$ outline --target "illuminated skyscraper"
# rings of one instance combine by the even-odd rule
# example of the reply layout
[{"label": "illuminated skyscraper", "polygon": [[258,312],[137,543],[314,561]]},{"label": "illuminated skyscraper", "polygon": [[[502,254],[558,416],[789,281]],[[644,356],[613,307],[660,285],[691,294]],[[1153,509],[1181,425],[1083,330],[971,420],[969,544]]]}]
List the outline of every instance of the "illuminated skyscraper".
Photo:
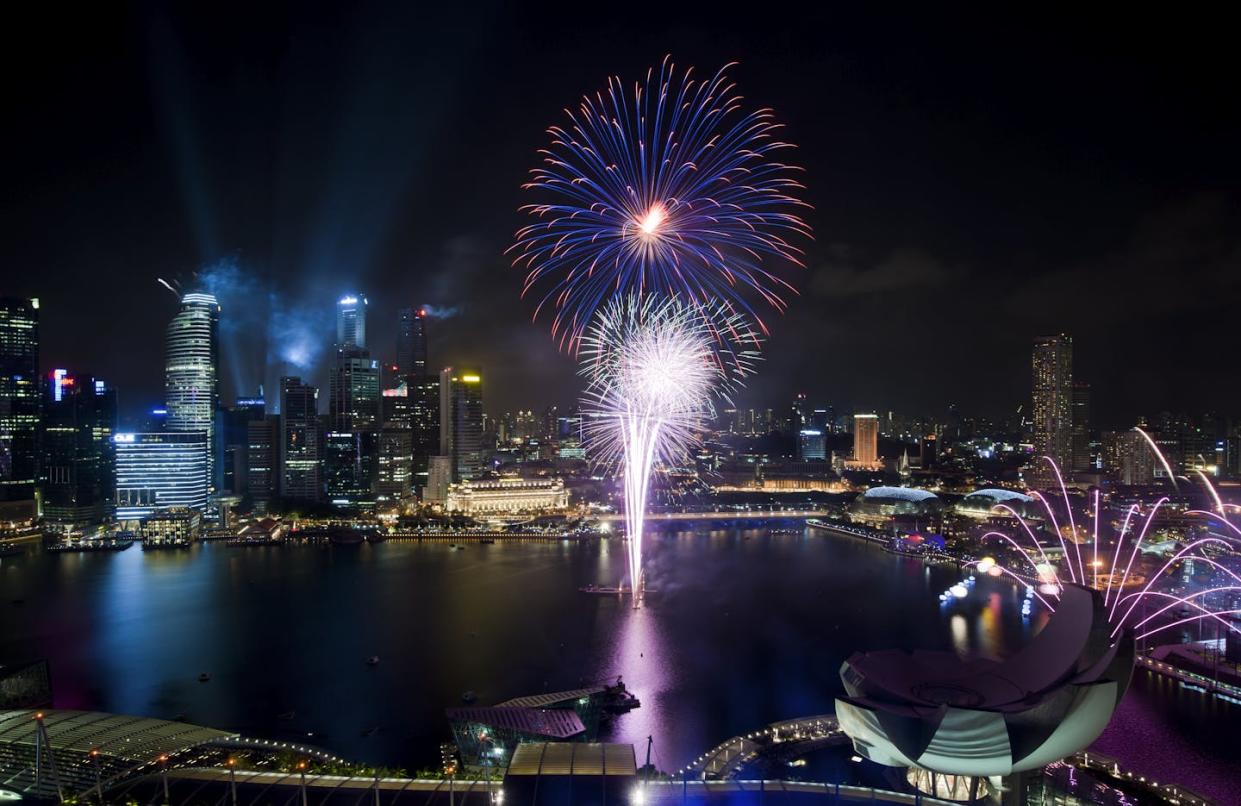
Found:
[{"label": "illuminated skyscraper", "polygon": [[1035,338],[1032,365],[1032,405],[1034,458],[1036,463],[1031,481],[1039,486],[1054,483],[1054,474],[1042,457],[1049,456],[1063,468],[1068,468],[1072,460],[1072,405],[1073,393],[1072,370],[1072,338],[1066,335],[1060,334]]},{"label": "illuminated skyscraper", "polygon": [[302,383],[300,377],[283,377],[281,381],[281,395],[280,494],[285,498],[308,501],[319,501],[322,493],[322,435],[317,409],[318,388]]},{"label": "illuminated skyscraper", "polygon": [[1081,382],[1072,384],[1071,395],[1071,469],[1075,471],[1086,471],[1091,469],[1093,459],[1090,428],[1091,408],[1091,385]]},{"label": "illuminated skyscraper", "polygon": [[123,523],[138,521],[159,510],[174,507],[186,507],[202,512],[206,507],[208,495],[208,445],[204,432],[197,431],[176,433],[118,433],[113,437],[116,459],[116,520]]},{"label": "illuminated skyscraper", "polygon": [[854,440],[851,461],[859,466],[873,467],[879,465],[879,460],[877,450],[878,418],[876,414],[868,413],[859,413],[854,415]]},{"label": "illuminated skyscraper", "polygon": [[798,440],[798,459],[802,461],[819,460],[826,460],[825,438],[822,430],[818,428],[803,428],[799,431]]},{"label": "illuminated skyscraper", "polygon": [[[218,334],[220,306],[212,294],[192,292],[182,296],[180,309],[169,324],[166,335],[165,406],[167,410],[167,430],[174,432],[202,432],[208,446],[214,446],[216,412],[219,404],[218,352]],[[216,462],[214,451],[208,450],[208,478],[214,488]]]},{"label": "illuminated skyscraper", "polygon": [[280,457],[281,435],[281,417],[277,415],[266,415],[262,419],[247,421],[247,471],[246,490],[259,513],[266,513],[271,498],[279,494],[281,472]]},{"label": "illuminated skyscraper", "polygon": [[425,374],[427,365],[426,310],[419,308],[405,308],[400,311],[400,318],[397,342],[397,365],[399,374],[406,377]]},{"label": "illuminated skyscraper", "polygon": [[408,385],[412,438],[412,468],[414,489],[421,489],[428,484],[429,459],[440,452],[440,413],[441,409],[440,390],[441,376],[434,374],[423,374],[410,377]]},{"label": "illuminated skyscraper", "polygon": [[483,454],[483,413],[481,372],[476,369],[459,369],[446,368],[440,374],[440,455],[451,457],[454,481],[471,478],[481,472],[485,458]]},{"label": "illuminated skyscraper", "polygon": [[379,363],[362,350],[352,346],[338,350],[330,376],[329,397],[329,421],[333,429],[340,431],[375,431],[379,428],[381,391]]},{"label": "illuminated skyscraper", "polygon": [[0,298],[0,501],[34,501],[37,476],[37,432],[39,423],[39,299]]},{"label": "illuminated skyscraper", "polygon": [[368,302],[365,296],[359,295],[345,295],[337,302],[337,327],[336,344],[338,350],[348,347],[366,349],[366,314]]},{"label": "illuminated skyscraper", "polygon": [[110,520],[115,504],[115,450],[113,440],[117,419],[116,393],[102,381],[86,376],[76,376],[58,368],[47,377],[43,403],[40,480],[44,521],[54,530],[67,532],[88,530]]}]

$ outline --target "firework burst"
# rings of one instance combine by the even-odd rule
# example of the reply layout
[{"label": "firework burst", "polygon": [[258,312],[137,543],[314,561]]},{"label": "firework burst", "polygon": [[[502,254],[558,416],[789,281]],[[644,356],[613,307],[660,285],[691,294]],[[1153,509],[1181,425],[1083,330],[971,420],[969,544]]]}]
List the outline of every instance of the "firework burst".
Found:
[{"label": "firework burst", "polygon": [[801,265],[802,250],[795,243],[811,233],[798,211],[809,206],[797,197],[803,189],[797,168],[777,159],[791,145],[777,138],[781,126],[768,108],[746,112],[725,67],[708,80],[695,79],[692,69],[678,71],[668,58],[627,93],[620,78],[610,78],[606,89],[583,99],[576,111],[566,110],[568,123],[548,129],[553,140],[525,188],[540,192],[549,200],[521,208],[539,220],[520,229],[510,250],[514,264],[527,270],[523,293],[538,296],[535,318],[546,308],[553,310],[552,333],[564,349],[576,350],[596,311],[614,294],[656,292],[705,304],[728,302],[730,311],[747,311],[764,333],[766,329],[748,299],[760,299],[775,310],[784,310],[782,294],[794,288],[766,263]]},{"label": "firework burst", "polygon": [[595,461],[622,471],[628,539],[629,580],[636,607],[642,591],[642,554],[645,512],[652,472],[658,463],[672,464],[684,458],[714,415],[714,401],[726,396],[752,370],[758,353],[734,348],[735,343],[758,345],[759,337],[751,332],[743,317],[731,313],[724,304],[701,306],[676,298],[630,295],[617,296],[602,309],[580,343],[581,373],[588,381],[582,408],[585,435]]}]

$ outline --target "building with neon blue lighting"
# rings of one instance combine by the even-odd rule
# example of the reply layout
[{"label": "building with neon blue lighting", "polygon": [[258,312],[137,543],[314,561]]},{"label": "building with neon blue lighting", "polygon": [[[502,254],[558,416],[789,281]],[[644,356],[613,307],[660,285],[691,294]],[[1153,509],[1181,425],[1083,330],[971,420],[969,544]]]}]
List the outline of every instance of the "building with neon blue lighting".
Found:
[{"label": "building with neon blue lighting", "polygon": [[204,512],[208,497],[208,442],[204,432],[165,432],[161,433],[117,433],[114,438],[116,459],[116,519],[121,522],[139,521],[161,509],[180,506]]}]

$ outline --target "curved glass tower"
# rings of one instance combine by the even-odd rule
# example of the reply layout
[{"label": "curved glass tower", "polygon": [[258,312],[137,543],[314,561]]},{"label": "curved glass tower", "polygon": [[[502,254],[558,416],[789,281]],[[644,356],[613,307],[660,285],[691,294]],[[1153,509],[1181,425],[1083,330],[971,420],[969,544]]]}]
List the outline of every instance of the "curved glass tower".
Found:
[{"label": "curved glass tower", "polygon": [[[167,430],[177,432],[200,432],[206,434],[206,445],[213,445],[215,415],[219,400],[218,355],[218,333],[220,306],[212,294],[192,292],[182,296],[180,309],[168,326],[166,341],[165,399],[167,411]],[[208,449],[208,480],[214,479],[213,457]]]}]

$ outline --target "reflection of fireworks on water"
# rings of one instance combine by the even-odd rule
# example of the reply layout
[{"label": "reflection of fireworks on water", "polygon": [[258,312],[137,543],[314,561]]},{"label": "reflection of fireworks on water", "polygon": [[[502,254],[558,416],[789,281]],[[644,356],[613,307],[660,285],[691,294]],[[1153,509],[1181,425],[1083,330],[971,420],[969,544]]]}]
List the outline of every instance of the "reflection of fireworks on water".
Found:
[{"label": "reflection of fireworks on water", "polygon": [[775,138],[781,127],[767,108],[743,113],[740,98],[724,69],[702,81],[665,59],[658,72],[651,70],[629,95],[619,78],[610,79],[606,90],[583,98],[577,111],[567,111],[568,123],[550,128],[552,142],[525,188],[545,193],[550,201],[521,208],[539,219],[519,230],[509,251],[527,271],[523,294],[540,288],[536,318],[545,305],[554,309],[552,331],[562,344],[574,349],[597,311],[616,293],[653,293],[683,297],[702,304],[726,301],[733,310],[753,312],[745,298],[751,294],[782,311],[781,294],[793,287],[763,265],[766,259],[800,265],[801,251],[793,242],[811,232],[797,212],[808,206],[797,197],[803,187],[796,177],[800,170],[776,159],[790,145]]},{"label": "reflection of fireworks on water", "polygon": [[[1229,519],[1229,509],[1205,474],[1198,474],[1214,503],[1214,511],[1189,509],[1184,514],[1198,518],[1208,528],[1207,535],[1181,541],[1168,558],[1149,574],[1141,574],[1139,558],[1151,548],[1152,525],[1171,500],[1163,496],[1144,513],[1138,503],[1128,507],[1114,543],[1100,536],[1100,491],[1094,490],[1087,513],[1089,523],[1079,527],[1060,469],[1050,457],[1046,457],[1059,481],[1059,494],[1050,497],[1034,492],[1058,541],[1062,559],[1055,561],[1047,553],[1026,518],[1008,504],[997,504],[994,512],[1015,518],[1021,529],[1016,536],[995,530],[982,535],[984,540],[993,538],[1022,557],[1015,570],[987,557],[972,564],[983,573],[1012,576],[1030,588],[1031,593],[1052,611],[1063,585],[1073,583],[1102,591],[1115,637],[1129,627],[1139,640],[1163,631],[1211,619],[1235,633],[1241,631],[1228,617],[1241,615],[1234,602],[1241,600],[1241,576],[1212,557],[1241,549],[1241,530]],[[1225,584],[1212,584],[1188,593],[1158,591],[1185,562],[1197,568],[1209,568],[1211,575]],[[1149,436],[1142,432],[1175,488],[1179,489],[1169,463]],[[1083,550],[1084,536],[1089,535],[1089,546]]]},{"label": "reflection of fireworks on water", "polygon": [[758,354],[733,345],[759,343],[742,317],[729,313],[726,305],[693,305],[678,298],[626,295],[615,298],[600,311],[596,322],[581,338],[581,373],[589,381],[582,405],[583,429],[594,460],[607,466],[620,466],[623,478],[628,540],[630,587],[639,595],[642,587],[642,552],[645,512],[652,472],[657,463],[670,464],[685,458],[714,414],[713,399],[726,395],[752,368]]}]

